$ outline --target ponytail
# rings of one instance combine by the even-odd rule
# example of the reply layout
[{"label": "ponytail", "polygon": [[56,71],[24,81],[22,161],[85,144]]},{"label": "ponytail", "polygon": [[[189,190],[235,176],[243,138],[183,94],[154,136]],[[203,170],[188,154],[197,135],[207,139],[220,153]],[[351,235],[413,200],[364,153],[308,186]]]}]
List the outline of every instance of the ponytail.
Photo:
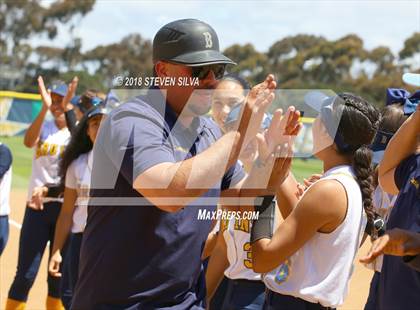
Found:
[{"label": "ponytail", "polygon": [[[363,208],[367,216],[368,222],[367,228],[374,227],[376,216],[374,211],[372,194],[374,190],[374,171],[372,161],[373,154],[369,147],[373,140],[378,129],[380,118],[380,113],[374,106],[362,98],[350,93],[342,93],[337,95],[344,101],[344,106],[337,131],[339,136],[347,146],[346,149],[340,148],[340,145],[336,144],[340,153],[351,159],[353,169],[356,176],[356,180],[361,190]],[[371,233],[375,231],[370,229]]]},{"label": "ponytail", "polygon": [[364,210],[366,213],[368,221],[368,226],[373,225],[375,218],[375,216],[372,199],[373,187],[373,180],[374,170],[372,164],[372,151],[365,145],[361,145],[354,153],[352,157],[352,164],[356,177],[357,182],[360,187],[362,195],[362,201]]}]

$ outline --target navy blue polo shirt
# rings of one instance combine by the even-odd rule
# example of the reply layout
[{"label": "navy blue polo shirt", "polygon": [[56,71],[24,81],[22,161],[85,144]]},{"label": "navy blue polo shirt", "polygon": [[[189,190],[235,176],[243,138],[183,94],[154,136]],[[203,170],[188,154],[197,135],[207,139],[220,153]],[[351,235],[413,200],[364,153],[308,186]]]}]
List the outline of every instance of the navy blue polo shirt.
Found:
[{"label": "navy blue polo shirt", "polygon": [[0,141],[0,180],[6,173],[10,168],[12,164],[12,155],[10,150],[4,143],[3,145]]},{"label": "navy blue polo shirt", "polygon": [[201,256],[204,245],[211,227],[211,221],[197,220],[198,209],[214,210],[221,191],[237,183],[246,175],[238,164],[230,168],[221,180],[205,193],[202,197],[215,200],[212,204],[187,206],[175,213],[165,212],[153,205],[147,206],[143,205],[144,199],[132,186],[133,181],[138,175],[154,165],[165,162],[178,162],[202,152],[209,147],[222,135],[215,122],[204,116],[196,117],[188,129],[180,125],[174,112],[164,100],[159,90],[149,90],[148,94],[134,99],[113,110],[102,124],[95,144],[92,174],[91,189],[87,223],[83,236],[80,259],[79,276],[71,309],[202,309],[205,305],[205,284]]},{"label": "navy blue polo shirt", "polygon": [[[378,300],[380,309],[418,309],[420,304],[420,272],[416,271],[405,263],[401,257],[386,255],[384,257],[380,279]],[[420,154],[410,156],[399,165],[395,172],[395,183],[400,191],[394,207],[391,212],[387,225],[387,229],[399,228],[420,233],[420,190],[419,186],[420,180]]]}]

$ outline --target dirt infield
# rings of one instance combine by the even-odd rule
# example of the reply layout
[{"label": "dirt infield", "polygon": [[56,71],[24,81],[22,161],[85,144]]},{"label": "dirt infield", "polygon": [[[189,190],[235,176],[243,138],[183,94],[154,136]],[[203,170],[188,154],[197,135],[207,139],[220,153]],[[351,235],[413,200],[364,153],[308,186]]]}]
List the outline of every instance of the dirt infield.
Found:
[{"label": "dirt infield", "polygon": [[[0,261],[0,309],[4,309],[7,293],[15,273],[17,262],[19,235],[20,230],[17,224],[22,223],[26,195],[26,191],[22,190],[13,190],[11,197],[12,212],[10,218],[15,224],[10,224],[10,232],[9,241]],[[356,263],[355,270],[350,286],[350,292],[344,305],[339,309],[363,309],[367,296],[372,272],[363,267],[360,263]],[[27,309],[41,310],[45,308],[44,304],[47,292],[47,284],[46,280],[47,272],[47,255],[44,255],[39,272],[34,285],[30,293],[27,305]],[[366,243],[359,252],[359,255],[367,252],[370,245]]]}]

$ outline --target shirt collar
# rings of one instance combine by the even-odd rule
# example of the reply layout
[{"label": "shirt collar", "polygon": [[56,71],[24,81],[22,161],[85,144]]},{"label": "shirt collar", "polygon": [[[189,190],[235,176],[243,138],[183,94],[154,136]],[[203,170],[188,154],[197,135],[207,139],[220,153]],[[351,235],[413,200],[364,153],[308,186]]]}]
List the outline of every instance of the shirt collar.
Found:
[{"label": "shirt collar", "polygon": [[206,127],[202,118],[205,116],[198,116],[194,118],[192,122],[188,128],[184,127],[180,122],[177,122],[178,116],[176,113],[165,99],[162,93],[158,87],[150,87],[147,93],[147,102],[159,112],[164,118],[165,122],[169,127],[171,131],[175,126],[175,130],[182,132],[187,131],[191,133],[202,133]]}]

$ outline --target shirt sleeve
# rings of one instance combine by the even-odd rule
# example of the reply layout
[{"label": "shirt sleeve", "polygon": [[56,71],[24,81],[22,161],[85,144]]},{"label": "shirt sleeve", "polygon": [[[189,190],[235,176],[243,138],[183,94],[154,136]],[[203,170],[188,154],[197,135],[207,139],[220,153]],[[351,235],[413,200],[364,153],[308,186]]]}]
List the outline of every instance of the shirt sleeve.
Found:
[{"label": "shirt sleeve", "polygon": [[9,169],[12,164],[12,155],[9,148],[5,145],[4,144],[0,144],[0,179],[4,176]]},{"label": "shirt sleeve", "polygon": [[66,173],[65,181],[65,185],[67,188],[76,189],[77,189],[77,180],[75,171],[76,165],[76,160],[74,160],[70,165],[67,170]]},{"label": "shirt sleeve", "polygon": [[407,181],[410,175],[411,174],[415,171],[416,171],[418,165],[417,162],[417,156],[415,155],[411,155],[411,156],[402,161],[397,167],[395,171],[394,178],[395,183],[398,189],[401,190],[404,185]]},{"label": "shirt sleeve", "polygon": [[239,162],[236,162],[236,164],[230,168],[228,170],[225,174],[222,180],[221,186],[221,190],[225,190],[236,185],[238,183],[246,176],[246,174],[243,169]]},{"label": "shirt sleeve", "polygon": [[107,140],[104,149],[107,154],[123,177],[131,184],[141,173],[158,164],[166,162],[175,162],[175,160],[171,144],[168,138],[168,134],[164,126],[164,121],[162,117],[150,109],[136,110],[134,106],[133,109],[121,111],[112,116],[110,120],[105,122],[104,128],[101,128],[101,135],[106,132]]},{"label": "shirt sleeve", "polygon": [[135,178],[150,168],[158,164],[166,162],[172,163],[176,162],[173,149],[169,139],[169,134],[162,124],[154,120],[147,119],[143,119],[135,125],[133,140],[134,141],[133,158],[133,170]]}]

